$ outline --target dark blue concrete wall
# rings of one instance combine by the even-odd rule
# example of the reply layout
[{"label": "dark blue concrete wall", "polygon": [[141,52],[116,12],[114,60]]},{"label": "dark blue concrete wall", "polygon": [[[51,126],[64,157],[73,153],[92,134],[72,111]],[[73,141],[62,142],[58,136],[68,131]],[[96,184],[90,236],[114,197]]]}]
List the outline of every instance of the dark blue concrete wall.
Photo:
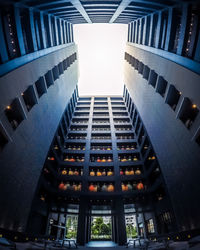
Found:
[{"label": "dark blue concrete wall", "polygon": [[[127,62],[125,62],[125,83],[136,106],[140,114],[157,156],[169,191],[178,225],[180,231],[195,229],[199,228],[200,223],[199,202],[198,198],[200,190],[199,182],[200,176],[200,148],[193,138],[200,124],[200,120],[198,115],[190,130],[179,120],[177,115],[180,109],[182,102],[182,97],[175,111],[169,105],[164,102],[167,94],[163,97],[155,91],[155,90],[142,75]],[[167,92],[169,84],[173,84],[181,93],[181,95],[189,98],[199,107],[200,94],[199,76],[196,74],[179,65],[152,53],[139,49],[129,43],[126,49],[127,52],[162,76],[168,83]]]},{"label": "dark blue concrete wall", "polygon": [[40,58],[13,71],[0,79],[0,91],[1,95],[0,108],[0,119],[6,131],[9,135],[10,139],[0,154],[0,174],[1,178],[0,185],[0,228],[19,231],[23,232],[25,229],[31,206],[34,195],[41,172],[45,159],[47,153],[63,112],[76,86],[78,79],[78,70],[77,61],[70,65],[58,79],[54,81],[54,84],[47,89],[47,93],[38,98],[38,104],[34,105],[28,113],[22,100],[22,107],[25,111],[26,119],[22,121],[16,130],[12,130],[10,125],[5,116],[4,111],[5,107],[16,97],[20,95],[28,86],[33,84],[50,69],[52,68],[67,57],[76,52],[76,46],[73,44],[70,46]]}]

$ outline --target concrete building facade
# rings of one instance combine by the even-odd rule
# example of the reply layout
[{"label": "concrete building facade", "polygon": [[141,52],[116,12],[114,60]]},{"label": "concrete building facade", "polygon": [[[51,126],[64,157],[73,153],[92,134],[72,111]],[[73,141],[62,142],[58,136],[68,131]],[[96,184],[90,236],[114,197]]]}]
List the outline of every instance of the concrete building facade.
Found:
[{"label": "concrete building facade", "polygon": [[[64,236],[66,217],[68,213],[78,214],[78,225],[77,240],[82,246],[90,240],[90,229],[91,217],[97,209],[112,216],[112,240],[122,246],[126,241],[125,217],[127,205],[134,203],[138,233],[145,237],[164,235],[186,238],[199,233],[200,220],[198,195],[200,190],[199,182],[200,142],[200,89],[199,85],[200,79],[200,6],[198,1],[125,1],[108,2],[102,1],[36,1],[1,2],[0,31],[1,44],[0,49],[0,193],[1,200],[0,209],[0,229],[3,235],[22,238],[48,235],[53,238]],[[124,91],[121,96],[98,96],[78,97],[78,51],[73,39],[73,24],[91,22],[128,23],[128,38],[124,58]],[[52,220],[55,227],[49,230],[52,226]]]}]

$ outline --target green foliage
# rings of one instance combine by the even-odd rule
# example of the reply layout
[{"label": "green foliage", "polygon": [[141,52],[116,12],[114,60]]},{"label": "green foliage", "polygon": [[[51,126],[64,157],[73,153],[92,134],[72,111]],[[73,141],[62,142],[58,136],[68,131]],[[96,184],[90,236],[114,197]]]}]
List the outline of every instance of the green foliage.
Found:
[{"label": "green foliage", "polygon": [[135,226],[128,224],[130,225],[126,225],[126,228],[127,238],[133,238],[137,237],[137,232],[136,227],[133,227]]},{"label": "green foliage", "polygon": [[75,239],[77,234],[77,218],[76,218],[73,216],[67,216],[66,231],[66,238],[71,239]]},{"label": "green foliage", "polygon": [[111,239],[111,223],[106,224],[103,222],[103,218],[101,217],[96,217],[91,226],[91,238],[94,239],[100,239],[102,238]]}]

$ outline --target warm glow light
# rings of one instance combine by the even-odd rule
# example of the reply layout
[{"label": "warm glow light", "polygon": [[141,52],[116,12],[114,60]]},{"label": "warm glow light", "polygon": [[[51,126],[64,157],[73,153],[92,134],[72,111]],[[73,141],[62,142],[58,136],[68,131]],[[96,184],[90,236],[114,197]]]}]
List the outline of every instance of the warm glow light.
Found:
[{"label": "warm glow light", "polygon": [[6,109],[11,109],[11,106],[7,106]]},{"label": "warm glow light", "polygon": [[198,105],[194,104],[193,103],[192,108],[197,108],[197,106]]},{"label": "warm glow light", "polygon": [[79,87],[79,95],[122,95],[124,82],[123,81],[123,64],[124,58],[125,46],[127,39],[127,33],[128,27],[124,24],[79,24],[74,26],[74,35],[75,43],[78,44],[79,66],[79,70],[80,76],[78,85]]}]

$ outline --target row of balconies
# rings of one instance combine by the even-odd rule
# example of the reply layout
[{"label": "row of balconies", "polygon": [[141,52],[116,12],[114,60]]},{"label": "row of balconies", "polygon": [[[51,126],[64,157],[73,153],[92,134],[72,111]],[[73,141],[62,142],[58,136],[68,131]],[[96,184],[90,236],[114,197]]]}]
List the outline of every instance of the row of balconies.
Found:
[{"label": "row of balconies", "polygon": [[[110,125],[93,125],[92,127],[92,131],[110,131],[111,129],[110,130]],[[87,131],[88,127],[87,125],[83,125],[79,126],[75,125],[72,125],[70,128],[70,132],[75,131]],[[117,131],[122,131],[127,132],[125,131],[130,131],[132,130],[132,126],[130,125],[116,125],[114,126]]]},{"label": "row of balconies", "polygon": [[[74,114],[74,118],[79,117],[87,117],[91,114],[88,112],[82,112],[84,111],[79,112],[81,111],[77,112],[77,110]],[[126,112],[112,112],[112,115],[115,116],[121,117],[128,116],[128,113]],[[109,116],[109,112],[93,112],[93,117],[98,116],[104,116],[102,117],[106,116]]]},{"label": "row of balconies", "polygon": [[[111,134],[109,133],[106,134],[102,133],[92,133],[91,136],[91,140],[111,140]],[[85,140],[87,138],[87,134],[85,133],[69,133],[67,137],[68,140]],[[119,140],[130,140],[134,139],[134,134],[132,133],[117,133],[115,134],[118,141]]]},{"label": "row of balconies", "polygon": [[[110,119],[108,118],[93,118],[92,121],[92,123],[102,124],[106,124],[109,125],[110,123]],[[88,118],[73,118],[72,121],[72,125],[75,124],[86,124],[90,121],[89,120]],[[124,118],[118,119],[120,118],[115,118],[113,119],[114,123],[121,124],[119,123],[124,124],[128,124],[126,123],[130,124],[130,119],[128,118]]]},{"label": "row of balconies", "polygon": [[[90,150],[95,151],[100,151],[97,153],[110,153],[108,152],[112,151],[112,143],[91,143]],[[68,152],[75,151],[85,151],[85,143],[73,143],[67,142],[64,144],[64,148],[63,152],[66,151],[70,151]],[[137,150],[137,144],[136,142],[126,143],[128,142],[125,142],[121,143],[117,143],[117,150],[120,151],[133,151]],[[55,151],[56,152],[61,152],[61,148],[57,145],[59,144],[54,144],[53,148]],[[149,147],[145,144],[142,149],[145,153],[148,148]],[[79,153],[83,153],[85,152],[81,152]],[[104,152],[99,152],[102,151]]]},{"label": "row of balconies", "polygon": [[[91,192],[113,192],[115,191],[115,187],[113,182],[91,182],[88,186],[88,191]],[[141,191],[147,189],[147,186],[142,183],[144,182],[140,181],[136,181],[132,182],[122,182],[121,187],[121,191],[123,192],[136,190]],[[64,191],[81,191],[82,187],[82,186],[81,182],[63,182],[63,181],[58,184],[58,189]]]}]

